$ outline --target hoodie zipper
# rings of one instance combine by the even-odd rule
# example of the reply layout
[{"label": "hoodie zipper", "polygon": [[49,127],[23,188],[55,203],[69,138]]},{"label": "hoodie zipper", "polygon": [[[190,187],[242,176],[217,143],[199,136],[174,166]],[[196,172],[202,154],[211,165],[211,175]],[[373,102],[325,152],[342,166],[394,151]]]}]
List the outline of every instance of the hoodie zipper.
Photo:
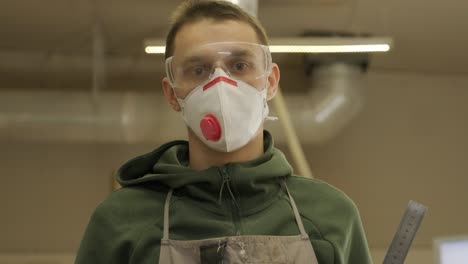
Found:
[{"label": "hoodie zipper", "polygon": [[242,234],[241,217],[240,218],[239,206],[236,199],[234,194],[232,191],[231,177],[227,172],[226,168],[223,168],[225,167],[219,169],[223,179],[222,186],[221,184],[220,196],[222,196],[225,187],[230,195],[225,195],[224,197],[220,197],[220,199],[222,198],[223,199],[225,204],[230,210],[235,229],[235,235],[239,236],[240,235]]}]

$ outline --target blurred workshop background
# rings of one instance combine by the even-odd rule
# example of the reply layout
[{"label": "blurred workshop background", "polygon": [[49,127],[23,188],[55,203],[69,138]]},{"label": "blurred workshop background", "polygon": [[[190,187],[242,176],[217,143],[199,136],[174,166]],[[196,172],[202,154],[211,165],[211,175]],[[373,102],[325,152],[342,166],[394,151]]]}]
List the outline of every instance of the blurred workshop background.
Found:
[{"label": "blurred workshop background", "polygon": [[[282,97],[289,117],[267,126],[276,138],[276,145],[286,153],[298,173],[308,166],[314,177],[328,182],[344,191],[354,200],[360,211],[374,260],[380,264],[391,242],[410,199],[427,205],[428,209],[405,263],[437,263],[435,238],[468,236],[468,30],[468,1],[400,0],[258,0],[258,16],[272,40],[283,38],[292,39],[291,45],[299,38],[341,38],[384,37],[392,40],[389,52],[349,54],[273,53],[273,60],[280,65]],[[145,53],[145,42],[164,39],[169,26],[169,15],[181,1],[167,0],[40,0],[1,0],[0,5],[0,206],[0,263],[68,264],[72,262],[92,210],[114,189],[113,175],[122,163],[135,156],[149,151],[168,140],[185,138],[186,131],[179,114],[172,112],[162,97],[161,80],[165,73],[163,55]],[[279,102],[271,102],[272,111],[278,113]],[[306,163],[299,159],[302,147]],[[293,144],[295,139],[299,140],[301,148]]]}]

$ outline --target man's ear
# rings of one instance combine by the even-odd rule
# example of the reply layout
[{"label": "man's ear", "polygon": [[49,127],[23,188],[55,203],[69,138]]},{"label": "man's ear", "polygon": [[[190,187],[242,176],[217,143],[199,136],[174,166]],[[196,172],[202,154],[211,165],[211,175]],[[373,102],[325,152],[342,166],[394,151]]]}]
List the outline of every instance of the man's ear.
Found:
[{"label": "man's ear", "polygon": [[267,97],[267,99],[268,101],[272,99],[275,96],[278,89],[280,77],[280,72],[279,67],[276,63],[272,63],[272,67],[270,75],[268,77]]},{"label": "man's ear", "polygon": [[174,111],[180,112],[181,110],[181,108],[177,100],[174,90],[171,85],[167,77],[164,77],[162,81],[162,86],[163,92],[167,102],[169,103]]}]

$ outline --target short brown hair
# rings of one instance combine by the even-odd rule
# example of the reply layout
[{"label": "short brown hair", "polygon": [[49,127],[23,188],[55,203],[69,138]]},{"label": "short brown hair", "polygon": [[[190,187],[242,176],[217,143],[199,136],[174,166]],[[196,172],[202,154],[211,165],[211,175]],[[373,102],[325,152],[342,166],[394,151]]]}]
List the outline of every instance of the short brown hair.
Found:
[{"label": "short brown hair", "polygon": [[216,21],[220,21],[231,20],[244,22],[250,25],[254,29],[261,44],[268,45],[268,39],[265,31],[263,27],[257,19],[246,12],[236,5],[226,1],[212,0],[209,1],[205,0],[190,0],[181,4],[175,11],[172,16],[171,23],[171,28],[166,38],[165,59],[173,55],[175,43],[175,36],[185,24],[192,23],[205,19],[212,19]]}]

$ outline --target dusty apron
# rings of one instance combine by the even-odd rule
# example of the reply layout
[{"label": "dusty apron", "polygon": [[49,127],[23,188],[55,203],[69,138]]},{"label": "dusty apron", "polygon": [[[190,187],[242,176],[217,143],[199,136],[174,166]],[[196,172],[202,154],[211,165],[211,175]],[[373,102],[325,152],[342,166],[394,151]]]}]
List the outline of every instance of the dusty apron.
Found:
[{"label": "dusty apron", "polygon": [[305,231],[301,218],[294,200],[291,195],[285,183],[282,181],[282,185],[288,194],[295,218],[301,234],[292,236],[258,236],[256,235],[223,237],[199,240],[192,240],[188,241],[180,240],[169,240],[169,205],[172,195],[172,190],[169,191],[165,202],[163,236],[161,243],[159,264],[230,264],[253,263],[276,264],[318,264],[313,248]]}]

